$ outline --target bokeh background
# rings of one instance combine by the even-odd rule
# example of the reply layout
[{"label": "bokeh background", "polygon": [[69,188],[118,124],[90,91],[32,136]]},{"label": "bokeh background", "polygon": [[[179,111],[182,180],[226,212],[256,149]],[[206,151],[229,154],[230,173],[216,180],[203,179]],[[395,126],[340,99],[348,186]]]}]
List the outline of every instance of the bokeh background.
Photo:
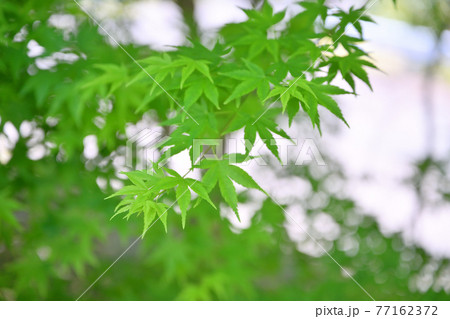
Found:
[{"label": "bokeh background", "polygon": [[[183,231],[174,218],[167,235],[159,224],[122,257],[81,299],[88,300],[363,300],[370,299],[346,273],[351,274],[376,300],[448,300],[450,292],[450,71],[450,2],[446,0],[398,0],[395,7],[391,1],[379,0],[370,9],[376,24],[363,23],[367,41],[364,45],[380,70],[369,72],[373,92],[359,83],[358,96],[340,97],[338,101],[349,124],[349,129],[324,114],[322,136],[315,132],[308,121],[300,117],[287,133],[299,139],[313,138],[328,165],[281,166],[274,162],[269,166],[249,165],[249,173],[297,220],[291,223],[279,207],[256,192],[241,190],[241,224],[224,207],[219,214],[204,214],[191,218]],[[116,202],[103,199],[124,184],[123,177],[117,173],[125,164],[120,152],[107,153],[108,149],[123,146],[127,137],[142,128],[159,126],[150,116],[136,116],[123,124],[120,112],[108,101],[100,101],[89,116],[93,125],[79,130],[63,119],[44,115],[45,104],[42,82],[60,81],[64,75],[82,76],[97,63],[125,64],[128,58],[106,34],[105,30],[136,56],[146,47],[155,50],[173,50],[173,46],[185,44],[188,30],[198,32],[205,44],[214,39],[218,29],[225,24],[245,20],[245,14],[238,8],[249,8],[253,3],[244,0],[146,1],[87,0],[80,2],[104,28],[99,28],[75,3],[54,1],[8,1],[0,3],[0,32],[4,37],[0,50],[0,248],[0,300],[75,300],[119,256],[141,232],[140,220],[109,220]],[[272,0],[275,11],[286,9],[291,15],[301,9],[293,1]],[[330,6],[344,8],[363,5],[365,1],[328,1]],[[172,165],[180,170],[187,163],[186,154],[181,154]],[[121,125],[127,128],[123,137],[114,138]],[[72,82],[62,80],[62,85],[73,91]],[[104,121],[117,124],[102,130]],[[300,224],[315,240],[311,239],[296,223]],[[345,273],[328,255],[345,268]],[[64,142],[64,151],[55,147]]]}]

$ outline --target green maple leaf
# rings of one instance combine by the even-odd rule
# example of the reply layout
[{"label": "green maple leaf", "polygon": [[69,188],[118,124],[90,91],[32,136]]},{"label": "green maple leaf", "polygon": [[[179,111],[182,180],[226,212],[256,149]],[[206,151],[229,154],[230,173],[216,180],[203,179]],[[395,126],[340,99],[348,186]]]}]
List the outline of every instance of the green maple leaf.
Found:
[{"label": "green maple leaf", "polygon": [[215,106],[219,109],[219,92],[216,86],[212,82],[207,79],[203,77],[204,78],[198,78],[192,81],[187,84],[188,88],[186,88],[183,102],[185,107],[188,108],[198,101],[201,96],[203,95]]},{"label": "green maple leaf", "polygon": [[226,203],[232,208],[235,213],[238,220],[240,221],[240,218],[237,207],[237,197],[236,190],[231,180],[227,175],[220,171],[219,172],[218,181],[221,194]]},{"label": "green maple leaf", "polygon": [[160,221],[161,221],[164,226],[165,231],[167,234],[167,221],[169,206],[163,203],[155,203],[156,205],[156,211]]},{"label": "green maple leaf", "polygon": [[200,168],[208,169],[203,177],[202,182],[206,187],[207,191],[210,192],[217,183],[219,186],[220,192],[224,200],[234,211],[239,221],[240,219],[237,207],[237,193],[232,181],[233,181],[247,188],[252,188],[257,189],[267,194],[253,179],[249,174],[239,167],[230,163],[228,159],[222,160],[203,160],[200,164]]},{"label": "green maple leaf", "polygon": [[182,225],[183,229],[185,228],[186,218],[186,213],[191,200],[191,194],[187,185],[183,183],[178,186],[176,190],[176,197],[179,207],[181,211]]},{"label": "green maple leaf", "polygon": [[367,73],[363,67],[367,67],[375,69],[378,69],[374,64],[367,60],[363,58],[362,52],[355,52],[343,57],[337,57],[337,56],[330,58],[327,62],[321,65],[330,64],[330,69],[329,74],[327,78],[328,82],[334,79],[338,71],[339,71],[344,79],[350,86],[355,93],[355,83],[353,77],[354,75],[361,80],[372,90],[372,87]]},{"label": "green maple leaf", "polygon": [[347,125],[349,125],[344,118],[338,104],[329,95],[346,94],[351,93],[335,86],[322,84],[323,79],[309,81],[299,78],[288,83],[288,86],[276,86],[269,94],[266,99],[273,97],[277,97],[281,101],[283,113],[287,110],[290,125],[294,117],[299,110],[299,103],[305,111],[309,115],[313,125],[317,125],[320,129],[320,124],[317,106],[322,105],[330,111]]},{"label": "green maple leaf", "polygon": [[243,9],[244,13],[248,16],[249,19],[246,24],[257,30],[265,30],[280,22],[285,16],[285,11],[283,11],[273,14],[273,9],[268,1],[264,1],[264,3],[261,10],[248,9]]},{"label": "green maple leaf", "polygon": [[246,60],[243,61],[248,69],[237,70],[224,73],[222,74],[228,77],[233,79],[242,81],[234,89],[228,98],[223,102],[226,104],[233,100],[241,97],[244,95],[256,90],[260,99],[264,99],[268,94],[270,89],[269,82],[265,75],[264,71],[257,65]]},{"label": "green maple leaf", "polygon": [[364,6],[356,10],[352,5],[348,12],[342,11],[344,10],[340,10],[333,15],[341,19],[338,25],[338,32],[334,35],[333,40],[337,39],[341,35],[345,32],[346,28],[349,24],[353,25],[362,37],[362,30],[361,21],[374,22],[370,17],[364,14],[366,10]]},{"label": "green maple leaf", "polygon": [[196,70],[204,76],[212,83],[214,83],[212,78],[210,72],[208,65],[210,63],[209,61],[195,60],[190,58],[182,57],[180,60],[175,62],[174,65],[177,66],[184,66],[182,70],[181,76],[180,89],[183,88],[183,85],[186,80],[190,77],[192,73]]},{"label": "green maple leaf", "polygon": [[142,236],[143,237],[147,231],[151,226],[151,224],[155,218],[157,213],[156,212],[156,208],[153,202],[152,202],[149,201],[145,202],[143,211],[144,215],[144,227],[143,231]]},{"label": "green maple leaf", "polygon": [[192,84],[189,87],[185,92],[184,99],[184,105],[187,109],[188,108],[196,102],[201,96],[203,92],[203,86],[201,81],[197,81]]},{"label": "green maple leaf", "polygon": [[191,199],[191,194],[190,190],[194,191],[199,197],[209,203],[212,207],[216,208],[215,206],[209,197],[208,193],[200,181],[189,178],[184,178],[175,171],[166,167],[162,168],[171,175],[177,180],[178,185],[176,189],[176,200],[178,203],[181,212],[182,222],[182,227],[185,228],[187,212]]},{"label": "green maple leaf", "polygon": [[138,63],[145,69],[140,71],[138,74],[126,83],[126,87],[130,86],[136,82],[145,80],[146,81],[151,81],[154,85],[154,81],[149,77],[149,74],[154,78],[156,82],[160,83],[166,79],[169,74],[173,75],[178,68],[173,66],[173,62],[171,58],[168,54],[164,54],[161,56],[154,56],[144,59],[138,61]]}]

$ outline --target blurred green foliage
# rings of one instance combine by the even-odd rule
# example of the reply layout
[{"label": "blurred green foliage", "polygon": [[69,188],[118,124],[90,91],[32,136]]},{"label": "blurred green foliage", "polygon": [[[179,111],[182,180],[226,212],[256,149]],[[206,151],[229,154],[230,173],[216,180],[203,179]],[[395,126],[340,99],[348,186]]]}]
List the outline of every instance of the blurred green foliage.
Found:
[{"label": "blurred green foliage", "polygon": [[[30,134],[21,133],[16,143],[7,150],[12,157],[0,163],[0,300],[75,300],[142,232],[142,220],[132,219],[128,222],[118,219],[110,220],[118,200],[103,200],[112,192],[117,173],[113,164],[114,157],[125,144],[126,124],[139,122],[145,111],[152,109],[151,115],[161,121],[167,120],[170,112],[166,96],[157,96],[154,101],[148,100],[149,83],[142,81],[126,86],[127,81],[139,74],[140,70],[119,47],[111,44],[74,2],[53,0],[7,1],[0,2],[0,129],[4,130],[8,123],[18,129],[27,122],[34,128]],[[368,296],[326,255],[313,256],[300,252],[311,240],[294,238],[287,231],[288,219],[281,208],[267,198],[253,217],[249,229],[237,229],[205,201],[190,209],[185,230],[178,226],[180,217],[174,213],[168,214],[168,231],[159,222],[82,297],[87,300],[366,300]],[[417,247],[405,245],[399,235],[384,237],[373,218],[364,216],[352,200],[328,191],[324,185],[328,179],[346,181],[339,168],[334,163],[324,175],[316,174],[314,166],[290,167],[285,173],[310,183],[313,191],[307,200],[300,203],[307,213],[307,227],[335,259],[376,299],[396,300],[449,299],[440,281],[449,269],[447,261],[435,260]],[[271,46],[251,48],[254,43],[265,44],[257,39],[244,39],[234,45],[236,57],[252,51],[261,62],[273,58]],[[331,239],[313,231],[310,224],[320,214],[326,214],[339,225],[339,237]],[[313,53],[304,59],[288,61],[287,66],[295,77],[301,74],[293,65],[306,69],[312,60],[328,47],[309,46]],[[68,14],[76,19],[75,31],[62,30],[48,22],[54,14]],[[98,159],[90,160],[83,156],[83,138],[95,134],[99,148]],[[147,48],[124,43],[124,49],[139,60],[160,54]],[[291,24],[299,30],[308,30],[315,37],[313,22],[317,20],[306,12]],[[39,57],[30,57],[28,53],[31,39],[46,49]],[[343,67],[336,57],[327,61],[331,70],[330,81]],[[227,32],[230,42],[242,37],[236,25],[230,25]],[[37,146],[45,149],[45,156],[32,160],[29,150]],[[57,61],[50,69],[39,68],[37,60],[47,58]],[[431,274],[433,283],[420,291],[420,279]],[[307,208],[317,193],[322,196],[321,207]],[[251,201],[248,190],[237,195],[240,203]],[[214,203],[220,203],[221,197],[217,189],[209,195]],[[354,49],[353,39],[343,36],[342,44]],[[112,111],[100,110],[99,103],[113,103]],[[332,37],[340,36],[346,24],[337,27]],[[364,73],[357,69],[355,76],[368,83]],[[321,9],[322,0],[306,4]],[[167,192],[167,200],[175,201],[176,194]],[[76,56],[76,61],[66,61],[67,55]],[[98,178],[106,180],[106,185],[99,187]],[[354,82],[347,77],[348,84],[355,90]],[[309,39],[300,38],[300,42],[311,44]],[[215,98],[210,96],[208,101],[214,104]]]}]

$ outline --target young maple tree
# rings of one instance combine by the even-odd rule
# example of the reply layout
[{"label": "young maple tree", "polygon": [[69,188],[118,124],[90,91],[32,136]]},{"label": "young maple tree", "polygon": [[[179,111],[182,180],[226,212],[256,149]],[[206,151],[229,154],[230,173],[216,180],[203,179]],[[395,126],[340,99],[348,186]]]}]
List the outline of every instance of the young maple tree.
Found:
[{"label": "young maple tree", "polygon": [[[270,4],[265,0],[259,9],[243,9],[248,18],[245,22],[226,25],[219,30],[217,40],[208,48],[196,40],[191,40],[189,45],[177,47],[173,52],[159,53],[135,62],[143,70],[136,76],[122,76],[124,72],[116,67],[105,65],[99,66],[107,72],[110,83],[100,83],[111,94],[137,85],[148,88],[137,111],[141,113],[155,108],[161,117],[161,124],[171,131],[170,138],[160,145],[162,155],[158,162],[153,163],[151,171],[135,171],[125,173],[133,185],[126,186],[112,196],[125,196],[117,206],[115,215],[124,214],[125,218],[143,213],[145,232],[157,217],[167,228],[167,216],[175,202],[168,206],[164,201],[165,197],[174,198],[181,212],[182,224],[184,228],[193,193],[216,209],[218,202],[211,201],[211,194],[217,188],[221,199],[232,208],[239,220],[238,199],[234,182],[246,188],[258,189],[265,193],[262,186],[257,184],[250,175],[237,165],[253,159],[250,155],[258,135],[273,155],[280,160],[278,148],[273,136],[292,140],[277,123],[278,116],[288,116],[290,126],[295,116],[308,116],[313,126],[321,130],[319,113],[324,109],[329,111],[346,124],[343,114],[333,96],[343,94],[356,94],[355,79],[359,79],[371,87],[365,68],[377,68],[368,60],[368,54],[358,45],[364,40],[361,21],[374,22],[366,13],[366,7],[331,12],[324,0],[298,2],[303,10],[288,19],[284,11],[274,13]],[[202,157],[212,146],[203,146],[202,153],[196,154],[193,146],[195,139],[224,139],[230,133],[243,130],[247,152],[240,154],[226,154],[207,159]],[[182,151],[190,151],[191,170],[183,175],[161,164]],[[337,77],[343,78],[349,87],[346,89],[330,84]],[[198,180],[185,177],[189,172],[195,170],[202,170],[202,178]],[[357,30],[358,36],[350,36],[345,33],[349,26]],[[177,116],[167,117],[171,110],[177,111]],[[336,23],[326,23],[330,17],[335,17]]]},{"label": "young maple tree", "polygon": [[[214,38],[201,36],[194,19],[192,1],[176,1],[183,9],[184,21],[190,28],[187,44],[166,53],[130,42],[128,38],[111,36],[122,21],[118,17],[112,24],[99,14],[103,1],[28,0],[24,1],[0,1],[0,143],[7,139],[7,152],[0,153],[0,299],[15,300],[69,299],[126,300],[266,300],[369,299],[330,259],[328,252],[346,269],[355,269],[354,278],[377,299],[449,299],[443,286],[434,285],[428,291],[414,290],[419,275],[435,264],[432,256],[418,247],[404,245],[400,234],[388,237],[381,233],[375,220],[361,213],[361,209],[350,196],[328,189],[326,184],[342,185],[346,178],[344,170],[323,152],[328,165],[324,175],[315,174],[316,165],[272,168],[284,182],[287,176],[310,186],[311,192],[291,199],[282,207],[265,192],[267,185],[258,185],[242,165],[254,161],[255,141],[263,140],[270,156],[279,160],[283,155],[276,139],[290,139],[281,123],[298,127],[312,126],[321,131],[320,115],[329,112],[343,128],[347,123],[335,99],[338,94],[355,94],[360,85],[370,85],[366,70],[375,67],[362,47],[364,22],[372,22],[366,12],[376,0],[361,8],[337,9],[324,0],[298,1],[294,10],[275,12],[266,1],[253,1],[254,9],[244,10],[247,18],[245,22],[225,25]],[[127,129],[149,117],[170,137],[159,144],[160,157],[148,170],[124,172],[130,181],[109,200],[103,199],[118,189],[119,169],[127,141]],[[319,235],[317,241],[326,248],[315,254],[308,250],[314,242],[310,237],[298,240],[291,235],[286,210],[300,207],[305,211],[305,227],[327,218],[334,221],[340,232],[334,237]],[[224,140],[237,134],[248,141],[242,154],[216,152],[216,148],[205,145],[197,153],[193,144],[202,139]],[[224,216],[233,209],[236,221],[253,194],[242,189],[257,189],[265,198],[239,229]],[[164,164],[182,152],[190,154],[188,171],[176,171]],[[99,150],[92,158],[85,154],[87,136]],[[144,220],[144,232],[154,225],[145,240],[136,241]],[[446,278],[448,261],[433,276]],[[100,279],[99,275],[117,262],[118,255],[121,263]],[[139,244],[122,259],[130,242]],[[130,5],[130,1],[113,1],[119,8]],[[325,200],[317,206],[318,195]]]}]

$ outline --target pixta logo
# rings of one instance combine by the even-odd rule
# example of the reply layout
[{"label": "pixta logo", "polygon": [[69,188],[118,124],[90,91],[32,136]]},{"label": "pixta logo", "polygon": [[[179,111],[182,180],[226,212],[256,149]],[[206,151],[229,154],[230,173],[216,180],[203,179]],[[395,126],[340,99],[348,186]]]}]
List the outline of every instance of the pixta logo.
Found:
[{"label": "pixta logo", "polygon": [[[152,163],[159,161],[161,158],[162,153],[160,148],[162,144],[170,138],[157,131],[146,128],[131,136],[127,141],[126,145],[125,166],[131,169],[141,170],[145,169],[150,171],[152,168]],[[170,153],[170,149],[166,151]],[[160,165],[164,165],[164,163],[160,163]]]},{"label": "pixta logo", "polygon": [[193,158],[199,161],[202,159],[224,159],[225,153],[230,155],[226,157],[231,161],[236,159],[230,154],[237,154],[242,153],[242,145],[251,150],[250,156],[258,165],[263,166],[269,165],[264,156],[267,152],[265,151],[268,143],[277,148],[281,165],[296,165],[300,166],[314,163],[319,166],[327,166],[318,148],[313,139],[308,138],[303,140],[293,139],[290,143],[286,143],[286,139],[274,139],[269,141],[263,140],[256,141],[253,145],[249,140],[234,138],[229,138],[225,140],[221,139],[193,139]]}]

